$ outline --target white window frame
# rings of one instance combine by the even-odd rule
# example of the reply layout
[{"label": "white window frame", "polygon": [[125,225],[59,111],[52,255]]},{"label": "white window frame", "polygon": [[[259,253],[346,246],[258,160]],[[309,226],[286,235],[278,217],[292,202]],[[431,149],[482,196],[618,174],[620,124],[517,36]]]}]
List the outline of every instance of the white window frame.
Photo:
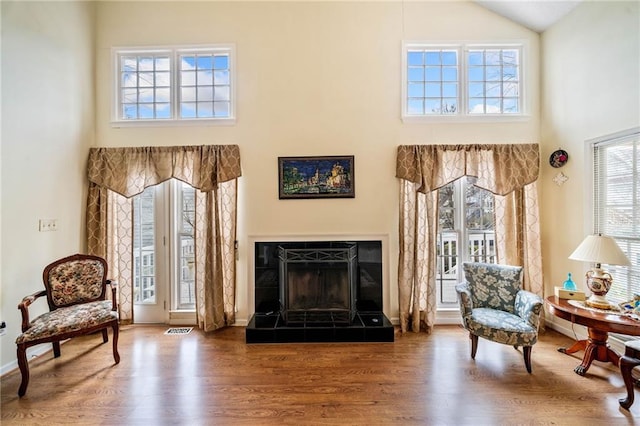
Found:
[{"label": "white window frame", "polygon": [[[528,106],[526,66],[528,54],[528,45],[526,41],[517,40],[502,43],[490,42],[470,42],[460,41],[444,43],[437,43],[422,41],[402,41],[401,104],[401,118],[403,122],[464,121],[479,121],[483,122],[494,121],[525,121],[529,119]],[[468,113],[468,72],[467,55],[469,50],[488,49],[495,50],[500,49],[519,50],[519,84],[518,113]],[[409,51],[414,49],[425,50],[456,50],[458,58],[458,108],[456,113],[440,114],[408,114],[408,69],[407,56]]]},{"label": "white window frame", "polygon": [[[145,127],[195,125],[233,125],[236,121],[236,87],[235,44],[213,44],[212,45],[180,46],[130,47],[112,47],[112,92],[111,123],[112,127]],[[208,54],[218,54],[223,53],[228,55],[229,77],[229,93],[230,101],[228,117],[180,118],[180,94],[181,82],[180,69],[178,65],[180,55],[189,54]],[[136,56],[164,54],[168,55],[170,59],[170,118],[140,119],[126,119],[122,117],[122,109],[120,68],[121,58],[125,56]]]},{"label": "white window frame", "polygon": [[[467,203],[466,191],[468,187],[472,185],[467,176],[453,182],[454,188],[453,206],[454,218],[454,230],[441,230],[438,226],[438,242],[440,242],[440,237],[445,234],[456,235],[456,239],[457,257],[456,255],[457,274],[455,281],[456,284],[464,280],[464,272],[462,266],[464,262],[480,262],[495,263],[496,259],[495,246],[495,226],[490,230],[474,230],[468,229],[466,225]],[[494,241],[493,250],[491,253],[484,252],[480,258],[472,258],[470,251],[471,236],[482,234],[487,242],[486,235],[493,237],[488,239]],[[442,294],[441,279],[446,278],[441,275],[440,265],[437,265],[436,279],[437,311],[458,310],[459,306],[457,301],[447,302],[443,301],[444,295]],[[441,257],[436,255],[436,262],[441,262]],[[493,209],[495,210],[495,200]],[[440,209],[438,206],[438,215]]]},{"label": "white window frame", "polygon": [[[638,240],[640,235],[617,235],[613,233],[607,233],[600,223],[605,217],[604,208],[598,204],[597,192],[604,192],[603,187],[597,188],[601,183],[596,172],[596,163],[597,159],[595,153],[596,149],[607,145],[625,143],[631,141],[640,141],[640,127],[630,129],[586,141],[587,154],[585,157],[589,163],[587,169],[591,174],[589,182],[591,186],[590,191],[591,197],[588,201],[592,215],[584,220],[589,234],[602,232],[614,238],[624,252],[628,254],[629,245]],[[624,267],[612,265],[606,265],[606,269],[614,278],[614,287],[622,279],[630,280],[633,276],[637,276],[640,269],[639,254],[636,252],[628,256],[632,266]],[[607,296],[614,304],[629,300],[633,297],[630,283],[627,280],[626,284],[627,295],[621,300],[613,296],[611,290]],[[633,222],[640,220],[640,214],[639,209],[632,209],[635,216]],[[638,175],[635,180],[636,184],[640,179]],[[640,161],[639,157],[634,161]]]}]

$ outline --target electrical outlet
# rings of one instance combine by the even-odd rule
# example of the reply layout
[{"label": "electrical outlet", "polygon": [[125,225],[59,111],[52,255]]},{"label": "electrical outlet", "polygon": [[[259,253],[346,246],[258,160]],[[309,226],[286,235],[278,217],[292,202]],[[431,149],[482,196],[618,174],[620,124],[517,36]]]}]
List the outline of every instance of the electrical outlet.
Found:
[{"label": "electrical outlet", "polygon": [[57,231],[57,219],[40,219],[39,222],[39,231],[42,232]]}]

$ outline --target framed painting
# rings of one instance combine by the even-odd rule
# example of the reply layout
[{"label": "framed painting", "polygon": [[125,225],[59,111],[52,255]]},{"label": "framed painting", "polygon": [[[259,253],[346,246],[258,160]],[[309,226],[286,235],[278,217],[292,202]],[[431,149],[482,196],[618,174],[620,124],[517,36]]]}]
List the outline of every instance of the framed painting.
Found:
[{"label": "framed painting", "polygon": [[279,177],[279,199],[336,198],[355,198],[354,173],[354,156],[305,156],[303,157],[278,157]]}]

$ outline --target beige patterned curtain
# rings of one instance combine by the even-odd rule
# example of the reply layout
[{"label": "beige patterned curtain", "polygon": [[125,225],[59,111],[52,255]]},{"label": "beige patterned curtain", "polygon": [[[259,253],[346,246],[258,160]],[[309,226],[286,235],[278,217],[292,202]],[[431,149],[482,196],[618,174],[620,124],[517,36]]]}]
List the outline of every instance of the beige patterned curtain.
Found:
[{"label": "beige patterned curtain", "polygon": [[499,263],[525,266],[525,288],[542,296],[543,285],[541,262],[539,219],[536,183],[539,171],[539,144],[519,144],[501,145],[483,144],[479,145],[400,145],[397,152],[396,175],[400,180],[400,245],[398,279],[401,331],[430,331],[435,322],[436,308],[435,265],[436,257],[437,209],[438,189],[463,176],[473,176],[477,178],[475,185],[496,194],[496,226],[497,254]]},{"label": "beige patterned curtain", "polygon": [[196,309],[199,326],[207,332],[235,322],[235,250],[237,206],[237,178],[241,175],[239,147],[235,145],[206,145],[200,146],[115,148],[94,148],[90,150],[88,167],[89,187],[87,206],[87,237],[89,253],[105,257],[110,264],[110,276],[119,282],[119,308],[122,322],[133,322],[132,209],[132,197],[143,192],[145,188],[175,178],[185,182],[197,189],[196,224]]}]

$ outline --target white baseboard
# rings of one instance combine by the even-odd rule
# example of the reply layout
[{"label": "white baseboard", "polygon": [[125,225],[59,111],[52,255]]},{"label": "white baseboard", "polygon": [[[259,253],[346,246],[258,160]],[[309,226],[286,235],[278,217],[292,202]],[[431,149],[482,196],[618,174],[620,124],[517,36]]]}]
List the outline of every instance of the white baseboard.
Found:
[{"label": "white baseboard", "polygon": [[[27,360],[29,361],[42,355],[48,352],[52,352],[52,343],[44,343],[39,345],[34,346],[27,349]],[[0,367],[0,377],[14,370],[18,369],[18,365],[17,360],[13,361]],[[66,342],[66,341],[60,343],[62,344]]]}]

